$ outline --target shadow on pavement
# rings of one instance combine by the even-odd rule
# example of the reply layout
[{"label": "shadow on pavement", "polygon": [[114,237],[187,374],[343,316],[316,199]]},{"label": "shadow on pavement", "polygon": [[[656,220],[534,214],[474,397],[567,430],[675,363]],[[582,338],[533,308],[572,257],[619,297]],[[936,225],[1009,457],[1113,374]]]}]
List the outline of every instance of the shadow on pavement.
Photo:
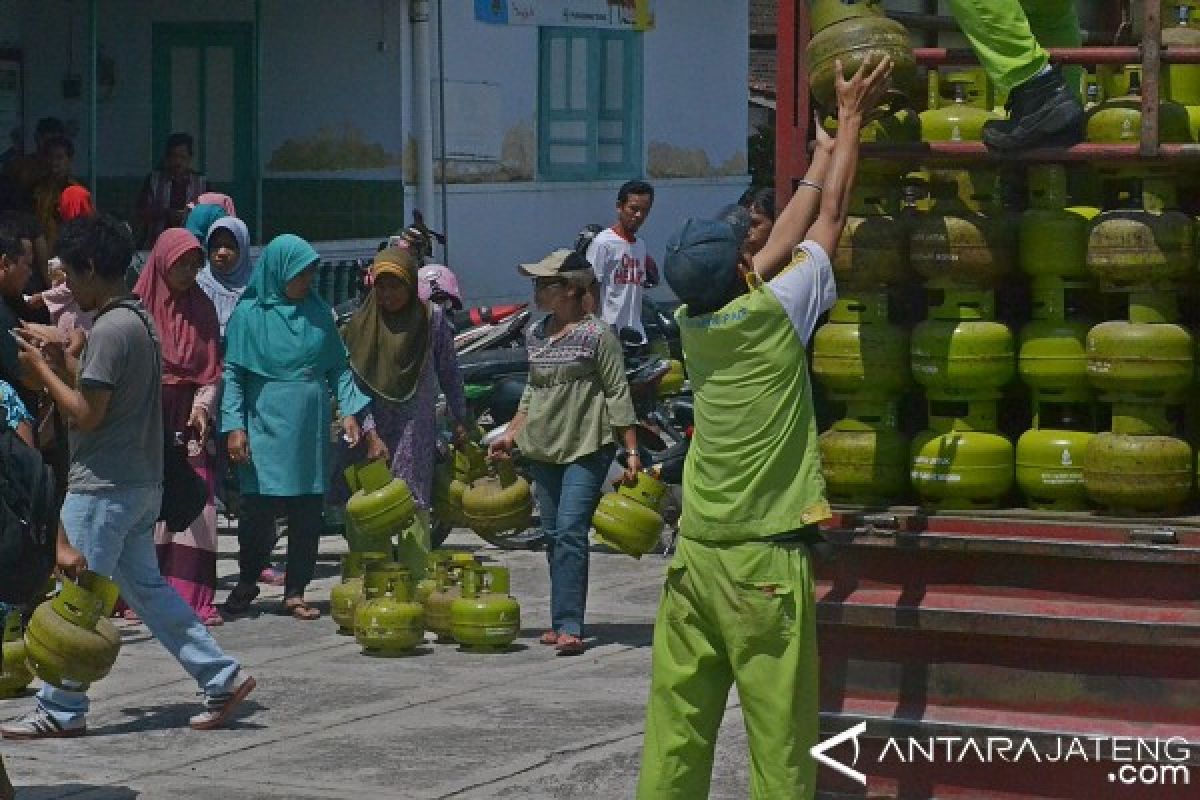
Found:
[{"label": "shadow on pavement", "polygon": [[[201,709],[200,703],[190,702],[146,707],[129,707],[121,709],[121,713],[131,718],[124,722],[103,725],[99,727],[89,726],[88,737],[108,736],[162,730],[184,729],[188,727],[190,717],[198,713]],[[266,708],[253,700],[246,700],[236,710],[234,718],[222,730],[254,730],[267,727],[252,720],[254,715]]]},{"label": "shadow on pavement", "polygon": [[79,800],[134,800],[140,796],[138,792],[123,786],[101,786],[72,783],[51,786],[41,785],[16,786],[16,800],[65,800],[69,798],[79,798]]}]

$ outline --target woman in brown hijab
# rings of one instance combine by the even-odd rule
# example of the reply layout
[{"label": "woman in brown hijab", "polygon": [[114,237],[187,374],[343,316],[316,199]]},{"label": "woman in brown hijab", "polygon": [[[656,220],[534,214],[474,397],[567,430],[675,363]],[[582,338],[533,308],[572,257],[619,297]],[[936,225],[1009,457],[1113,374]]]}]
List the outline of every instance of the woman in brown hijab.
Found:
[{"label": "woman in brown hijab", "polygon": [[[377,253],[371,272],[373,286],[362,307],[343,329],[353,371],[362,390],[372,398],[372,415],[367,418],[365,428],[373,426],[388,449],[392,474],[404,480],[413,494],[428,529],[436,442],[436,403],[439,389],[445,395],[456,438],[464,439],[471,424],[453,342],[453,332],[440,307],[422,301],[417,294],[417,271],[419,266],[412,251],[391,246]],[[429,542],[421,544],[428,551]]]}]

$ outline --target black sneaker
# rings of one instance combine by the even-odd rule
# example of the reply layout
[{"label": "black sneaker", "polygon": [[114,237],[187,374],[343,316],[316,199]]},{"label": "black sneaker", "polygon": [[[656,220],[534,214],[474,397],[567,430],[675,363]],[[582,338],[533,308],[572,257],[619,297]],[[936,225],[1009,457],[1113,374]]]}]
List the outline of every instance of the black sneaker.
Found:
[{"label": "black sneaker", "polygon": [[1060,66],[1054,65],[1047,73],[1035,77],[1013,89],[1006,106],[1010,113],[1008,119],[987,122],[983,128],[983,141],[989,147],[999,150],[1018,150],[1041,146],[1069,146],[1079,143],[1084,137],[1085,113],[1080,101],[1067,87]]}]

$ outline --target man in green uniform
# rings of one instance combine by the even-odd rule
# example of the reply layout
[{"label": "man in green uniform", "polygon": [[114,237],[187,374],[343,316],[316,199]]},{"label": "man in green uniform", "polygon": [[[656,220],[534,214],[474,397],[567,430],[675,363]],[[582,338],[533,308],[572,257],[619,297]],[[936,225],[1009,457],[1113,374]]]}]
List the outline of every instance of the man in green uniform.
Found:
[{"label": "man in green uniform", "polygon": [[1080,47],[1082,39],[1074,0],[949,0],[950,8],[988,75],[999,91],[1008,93],[1009,119],[990,122],[984,126],[983,140],[990,147],[1002,150],[1019,150],[1041,145],[1069,146],[1082,140],[1084,133],[1084,112],[1078,96],[1081,73],[1076,67],[1065,78],[1061,67],[1050,65],[1045,47]]},{"label": "man in green uniform", "polygon": [[794,800],[814,797],[815,763],[808,752],[818,739],[818,686],[813,579],[806,544],[815,540],[815,525],[828,517],[804,348],[821,314],[831,306],[836,295],[830,259],[845,223],[863,117],[887,90],[892,65],[887,60],[837,84],[839,126],[835,143],[822,131],[813,163],[743,281],[738,268],[742,234],[726,221],[689,219],[668,243],[664,276],[684,304],[677,313],[686,362],[695,394],[695,433],[685,469],[683,510],[676,556],[669,567],[655,627],[652,680],[638,798],[697,800],[708,795],[714,747],[730,686],[736,681],[749,737],[752,797]]}]

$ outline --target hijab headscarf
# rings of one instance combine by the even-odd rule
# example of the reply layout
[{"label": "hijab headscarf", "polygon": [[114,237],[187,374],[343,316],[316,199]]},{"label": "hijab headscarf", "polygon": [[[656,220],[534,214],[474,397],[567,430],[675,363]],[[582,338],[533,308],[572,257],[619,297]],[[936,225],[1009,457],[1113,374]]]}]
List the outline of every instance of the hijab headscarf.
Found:
[{"label": "hijab headscarf", "polygon": [[223,208],[230,217],[237,217],[236,208],[234,202],[230,196],[225,194],[214,192],[206,192],[199,195],[196,201],[196,205],[206,204],[217,205]]},{"label": "hijab headscarf", "polygon": [[91,216],[96,213],[90,192],[84,186],[72,185],[64,189],[59,197],[58,214],[60,219],[65,222],[80,217]]},{"label": "hijab headscarf", "polygon": [[201,251],[200,240],[182,228],[169,228],[159,235],[134,289],[154,321],[160,336],[162,352],[163,382],[169,384],[193,383],[202,386],[215,384],[221,377],[219,350],[219,324],[213,303],[199,286],[194,284],[182,294],[173,293],[167,282],[167,273],[179,258],[192,250]]},{"label": "hijab headscarf", "polygon": [[209,230],[218,219],[228,216],[227,212],[222,206],[214,204],[200,204],[191,209],[186,219],[184,227],[194,235],[198,240],[202,241],[206,239]]},{"label": "hijab headscarf", "polygon": [[231,271],[224,272],[214,269],[210,260],[198,277],[198,283],[215,305],[219,322],[223,333],[231,315],[253,274],[253,264],[251,260],[249,235],[247,226],[243,221],[233,216],[219,218],[209,229],[205,243],[206,255],[209,245],[209,241],[217,230],[227,230],[232,234],[237,243],[239,254],[237,262]]},{"label": "hijab headscarf", "polygon": [[[419,298],[417,292],[417,261],[413,251],[397,247],[389,247],[377,253],[371,271],[373,287],[361,308],[346,325],[344,335],[350,354],[351,367],[356,375],[375,394],[389,401],[399,403],[409,400],[415,392],[430,350],[429,308]],[[410,292],[410,301],[400,312],[387,313],[379,304],[377,296],[378,279],[385,274],[399,279]]]},{"label": "hijab headscarf", "polygon": [[226,332],[226,362],[269,379],[284,381],[305,381],[322,378],[326,372],[345,365],[346,349],[337,331],[332,308],[312,290],[300,301],[289,300],[284,292],[287,283],[318,262],[320,256],[308,242],[292,234],[277,236],[264,248],[247,288],[229,320]]}]

